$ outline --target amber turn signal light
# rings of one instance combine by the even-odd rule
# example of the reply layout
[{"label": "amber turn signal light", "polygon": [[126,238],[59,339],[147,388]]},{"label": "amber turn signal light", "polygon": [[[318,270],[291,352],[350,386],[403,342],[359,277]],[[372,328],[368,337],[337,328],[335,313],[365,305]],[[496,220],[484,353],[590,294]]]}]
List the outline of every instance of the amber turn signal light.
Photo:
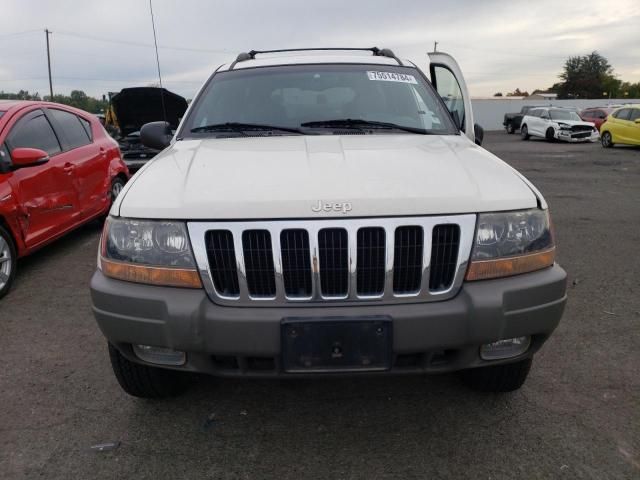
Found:
[{"label": "amber turn signal light", "polygon": [[465,279],[469,281],[489,279],[505,277],[536,271],[553,265],[555,260],[555,246],[553,248],[539,252],[523,255],[505,258],[501,258],[488,260],[472,261],[468,268]]},{"label": "amber turn signal light", "polygon": [[165,286],[189,288],[202,288],[202,284],[197,270],[191,269],[164,267],[156,267],[117,262],[103,258],[100,259],[101,269],[104,275],[116,279],[139,283]]}]

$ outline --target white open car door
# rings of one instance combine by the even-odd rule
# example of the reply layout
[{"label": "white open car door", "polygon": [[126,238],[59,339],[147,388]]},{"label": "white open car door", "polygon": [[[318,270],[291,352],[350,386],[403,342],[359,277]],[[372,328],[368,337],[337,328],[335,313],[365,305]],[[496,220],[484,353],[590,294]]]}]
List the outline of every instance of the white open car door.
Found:
[{"label": "white open car door", "polygon": [[444,101],[458,126],[472,142],[476,141],[471,101],[462,72],[458,64],[453,57],[446,53],[440,52],[428,52],[430,62],[429,69],[432,84]]}]

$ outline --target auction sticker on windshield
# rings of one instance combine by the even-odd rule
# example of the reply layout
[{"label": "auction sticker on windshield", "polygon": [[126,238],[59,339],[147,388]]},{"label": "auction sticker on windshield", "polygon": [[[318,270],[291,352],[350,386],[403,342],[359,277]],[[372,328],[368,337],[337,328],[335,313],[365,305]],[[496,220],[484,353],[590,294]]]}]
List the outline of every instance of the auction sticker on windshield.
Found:
[{"label": "auction sticker on windshield", "polygon": [[367,73],[369,80],[384,81],[388,81],[406,83],[417,84],[416,78],[412,75],[399,73],[389,72],[371,71],[367,71]]}]

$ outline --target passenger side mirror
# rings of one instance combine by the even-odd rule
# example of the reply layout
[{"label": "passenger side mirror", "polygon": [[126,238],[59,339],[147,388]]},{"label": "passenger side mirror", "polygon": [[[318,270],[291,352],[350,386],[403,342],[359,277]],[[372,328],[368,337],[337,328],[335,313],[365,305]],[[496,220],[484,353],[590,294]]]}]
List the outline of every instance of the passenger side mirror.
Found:
[{"label": "passenger side mirror", "polygon": [[151,122],[143,125],[140,131],[140,139],[142,144],[150,148],[161,150],[165,149],[171,143],[172,135],[170,124],[164,121],[157,121],[155,122]]},{"label": "passenger side mirror", "polygon": [[48,153],[40,149],[32,148],[17,148],[11,151],[12,168],[13,170],[45,164],[49,161]]},{"label": "passenger side mirror", "polygon": [[479,124],[475,123],[474,125],[475,143],[480,146],[481,146],[483,141],[484,135],[484,130]]}]

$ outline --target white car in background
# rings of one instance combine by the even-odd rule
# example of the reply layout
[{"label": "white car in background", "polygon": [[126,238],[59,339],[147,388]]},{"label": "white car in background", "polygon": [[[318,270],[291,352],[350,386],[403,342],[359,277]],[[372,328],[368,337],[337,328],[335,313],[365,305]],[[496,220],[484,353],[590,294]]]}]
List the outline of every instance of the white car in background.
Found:
[{"label": "white car in background", "polygon": [[586,122],[581,119],[575,111],[562,108],[552,107],[541,107],[530,110],[523,118],[521,124],[521,133],[523,140],[527,140],[532,136],[544,138],[549,141],[558,140],[570,142],[582,142],[589,141],[594,142],[599,140],[599,133],[593,122]]}]

